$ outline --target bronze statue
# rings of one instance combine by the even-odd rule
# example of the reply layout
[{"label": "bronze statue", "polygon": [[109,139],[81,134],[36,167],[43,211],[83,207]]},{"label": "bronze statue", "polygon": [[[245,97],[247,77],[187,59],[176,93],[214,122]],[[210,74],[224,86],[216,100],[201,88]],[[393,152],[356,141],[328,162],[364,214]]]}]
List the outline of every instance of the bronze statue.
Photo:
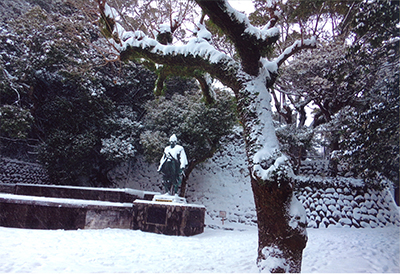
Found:
[{"label": "bronze statue", "polygon": [[157,170],[163,174],[163,183],[166,193],[172,195],[176,194],[181,184],[184,169],[188,163],[186,155],[183,147],[177,144],[177,138],[174,133],[169,140],[170,145],[165,148],[164,153],[160,161],[159,169]]}]

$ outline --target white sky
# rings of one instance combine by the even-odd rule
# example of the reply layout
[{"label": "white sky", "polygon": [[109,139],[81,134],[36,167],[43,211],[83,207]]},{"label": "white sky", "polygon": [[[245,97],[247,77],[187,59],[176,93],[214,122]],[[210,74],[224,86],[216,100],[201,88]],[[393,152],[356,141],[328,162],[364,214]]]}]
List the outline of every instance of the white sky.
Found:
[{"label": "white sky", "polygon": [[254,11],[254,6],[252,0],[229,0],[228,2],[232,7],[241,12],[245,12],[248,15],[252,12]]}]

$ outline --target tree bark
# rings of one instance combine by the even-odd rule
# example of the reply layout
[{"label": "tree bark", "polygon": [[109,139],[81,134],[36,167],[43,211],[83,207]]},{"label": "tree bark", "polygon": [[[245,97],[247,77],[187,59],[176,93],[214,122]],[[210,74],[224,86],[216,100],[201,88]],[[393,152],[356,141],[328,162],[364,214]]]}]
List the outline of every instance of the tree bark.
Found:
[{"label": "tree bark", "polygon": [[301,273],[302,253],[307,241],[307,236],[300,230],[293,230],[289,225],[289,218],[287,209],[290,205],[293,193],[290,181],[280,185],[279,187],[277,183],[268,183],[260,184],[260,182],[252,178],[252,188],[257,211],[258,233],[258,254],[257,263],[260,271],[266,271],[274,273],[286,272],[297,273]]},{"label": "tree bark", "polygon": [[[244,84],[242,90],[235,93],[238,99],[238,111],[243,125],[246,144],[246,150],[253,194],[257,213],[258,233],[258,250],[257,265],[262,272],[288,272],[297,273],[301,272],[302,254],[307,242],[305,211],[298,215],[292,213],[291,208],[297,201],[293,194],[294,183],[290,176],[290,169],[283,168],[283,176],[273,176],[267,179],[256,171],[263,172],[272,166],[278,165],[277,160],[280,152],[272,122],[269,99],[270,97],[265,86],[260,85],[258,90],[256,84],[250,82]],[[258,162],[256,154],[261,152],[265,163]],[[248,86],[254,86],[249,91]],[[302,207],[301,203],[296,205]]]},{"label": "tree bark", "polygon": [[190,175],[193,170],[198,164],[207,160],[207,159],[212,157],[217,149],[218,142],[215,142],[209,141],[209,143],[211,147],[210,151],[201,158],[197,159],[193,161],[190,161],[188,166],[184,171],[184,175],[182,179],[179,196],[181,197],[185,197],[186,189],[187,185],[187,181]]},{"label": "tree bark", "polygon": [[186,189],[187,185],[187,181],[189,177],[190,174],[193,170],[196,165],[195,163],[190,163],[188,167],[184,172],[184,176],[182,178],[180,189],[179,196],[181,197],[185,197]]}]

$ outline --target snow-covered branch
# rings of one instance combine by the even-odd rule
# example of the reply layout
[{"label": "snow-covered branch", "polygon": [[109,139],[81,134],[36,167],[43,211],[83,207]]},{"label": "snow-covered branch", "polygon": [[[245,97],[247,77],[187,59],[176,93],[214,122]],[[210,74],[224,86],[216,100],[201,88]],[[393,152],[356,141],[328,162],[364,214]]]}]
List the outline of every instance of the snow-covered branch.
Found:
[{"label": "snow-covered branch", "polygon": [[315,37],[313,37],[309,39],[299,40],[295,41],[291,46],[286,49],[285,50],[275,61],[279,67],[290,57],[292,56],[296,53],[303,49],[311,49],[316,48],[317,44],[317,41]]},{"label": "snow-covered branch", "polygon": [[[253,44],[269,46],[276,41],[279,36],[279,29],[274,27],[274,23],[270,22],[267,26],[262,29],[253,26],[250,22],[247,16],[243,13],[239,12],[230,6],[230,4],[225,0],[208,1],[206,0],[198,0],[196,1],[206,14],[222,29],[227,29],[228,35],[235,39],[234,44],[239,43],[243,40],[247,40]],[[215,14],[222,15],[224,19],[220,18],[218,21]],[[277,20],[274,16],[274,22]]]},{"label": "snow-covered branch", "polygon": [[278,39],[280,35],[279,29],[275,27],[271,27],[274,23],[270,24],[266,27],[262,29],[257,28],[251,25],[246,15],[237,11],[230,6],[226,0],[217,0],[213,1],[201,0],[196,0],[197,3],[209,17],[213,23],[219,27],[233,43],[240,57],[243,70],[247,73],[255,76],[259,74],[258,66],[260,57],[265,56],[272,46]]},{"label": "snow-covered branch", "polygon": [[124,60],[144,58],[157,64],[173,66],[184,68],[190,70],[199,69],[208,73],[214,77],[218,78],[221,82],[230,87],[233,88],[238,84],[236,75],[241,67],[234,59],[223,53],[215,49],[209,42],[209,36],[203,25],[199,25],[196,37],[193,37],[186,45],[174,45],[170,44],[166,45],[146,35],[141,31],[126,31],[114,18],[115,11],[102,1],[99,0],[100,13],[105,26],[110,33],[108,37],[114,40],[114,45],[120,54],[120,60]]}]

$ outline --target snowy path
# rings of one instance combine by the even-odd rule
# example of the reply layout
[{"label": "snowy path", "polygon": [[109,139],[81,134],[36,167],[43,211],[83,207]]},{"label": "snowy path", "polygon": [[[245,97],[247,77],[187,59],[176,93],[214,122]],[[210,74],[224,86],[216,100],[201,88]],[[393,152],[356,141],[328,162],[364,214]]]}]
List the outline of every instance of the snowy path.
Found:
[{"label": "snowy path", "polygon": [[[11,272],[81,272],[105,272],[109,273],[124,272],[237,272],[245,273],[256,272],[255,264],[257,241],[257,231],[255,227],[243,226],[244,230],[227,231],[207,228],[203,234],[191,237],[181,237],[160,235],[138,231],[115,229],[67,231],[61,230],[31,230],[0,227],[0,273]],[[400,272],[399,261],[399,228],[389,227],[372,229],[350,229],[346,228],[328,229],[309,229],[309,243],[304,253],[303,272]]]}]

